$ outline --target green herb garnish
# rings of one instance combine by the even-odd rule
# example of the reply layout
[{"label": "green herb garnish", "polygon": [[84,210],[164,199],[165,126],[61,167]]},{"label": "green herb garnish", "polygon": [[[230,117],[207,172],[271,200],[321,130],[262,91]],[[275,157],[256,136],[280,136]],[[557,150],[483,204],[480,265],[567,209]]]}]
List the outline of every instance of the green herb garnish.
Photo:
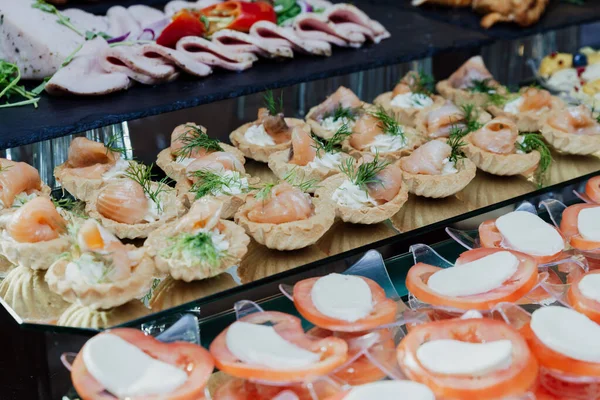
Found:
[{"label": "green herb garnish", "polygon": [[38,86],[33,89],[32,89],[30,93],[36,96],[39,96],[44,90],[47,83],[51,78],[52,77],[45,77],[41,83]]},{"label": "green herb garnish", "polygon": [[208,32],[210,26],[210,22],[208,18],[204,15],[202,14],[200,17],[200,21],[202,22],[204,26],[206,31]]},{"label": "green herb garnish", "polygon": [[271,116],[276,116],[279,114],[283,114],[284,107],[283,104],[283,92],[280,93],[279,102],[277,103],[274,96],[273,91],[269,90],[265,92],[263,98],[265,107],[268,111]]},{"label": "green herb garnish", "polygon": [[264,184],[261,188],[259,189],[255,195],[256,200],[266,201],[270,196],[271,190],[278,184],[273,182],[272,182]]},{"label": "green herb garnish", "polygon": [[[39,100],[38,93],[31,91],[27,91],[23,85],[18,85],[21,78],[21,74],[19,69],[16,65],[0,60],[0,99],[5,98],[7,100],[5,104],[0,105],[0,108],[6,108],[33,104],[37,109]],[[10,103],[9,100],[15,97],[25,98],[26,100]]]},{"label": "green herb garnish", "polygon": [[86,40],[91,40],[97,37],[100,37],[106,40],[112,39],[112,36],[111,36],[104,32],[100,32],[86,31],[84,36]]},{"label": "green herb garnish", "polygon": [[210,152],[213,151],[223,151],[221,144],[217,139],[211,138],[207,135],[207,133],[197,126],[188,124],[184,127],[188,129],[176,139],[183,143],[183,146],[175,152],[175,155],[180,158],[190,158],[194,151],[198,149],[204,149]]},{"label": "green herb garnish", "polygon": [[65,59],[61,65],[61,67],[64,67],[68,65],[74,58],[76,54],[80,51],[83,46],[83,44],[81,44]]},{"label": "green herb garnish", "polygon": [[333,121],[337,121],[345,118],[346,122],[351,121],[355,121],[357,118],[361,109],[360,107],[355,108],[349,107],[344,107],[339,103],[333,112],[329,112],[324,114],[323,119],[329,118],[333,118]]},{"label": "green herb garnish", "polygon": [[126,155],[127,150],[128,149],[124,147],[120,147],[118,144],[120,140],[120,138],[116,135],[111,134],[108,138],[107,142],[105,144],[106,149],[107,149],[106,153],[108,156],[109,152],[118,153],[122,155]]},{"label": "green herb garnish", "polygon": [[162,280],[159,278],[153,278],[152,286],[151,287],[147,293],[141,299],[141,300],[147,307],[149,304],[149,302],[152,297],[155,290],[158,286]]},{"label": "green herb garnish", "polygon": [[326,154],[329,153],[333,153],[341,151],[340,145],[344,140],[352,134],[352,132],[349,128],[347,124],[343,124],[336,132],[331,139],[328,140],[322,139],[316,136],[313,136],[314,142],[315,143],[313,147],[316,149],[318,156],[322,152]]},{"label": "green herb garnish", "polygon": [[172,243],[161,253],[164,257],[173,259],[174,258],[188,260],[200,260],[214,267],[220,266],[220,259],[227,254],[218,250],[215,246],[212,238],[212,234],[207,232],[200,232],[196,234],[182,233],[168,240]]},{"label": "green herb garnish", "polygon": [[168,185],[166,184],[167,178],[164,178],[157,182],[152,182],[153,175],[151,171],[154,164],[147,166],[143,164],[134,162],[130,162],[125,174],[128,178],[140,184],[148,198],[155,203],[159,212],[162,212],[162,205],[159,196],[168,189]]},{"label": "green herb garnish", "polygon": [[352,183],[366,191],[368,184],[377,183],[381,183],[380,179],[375,177],[391,163],[387,160],[380,160],[378,154],[376,154],[373,161],[360,164],[359,166],[355,166],[355,159],[350,157],[346,159],[340,167],[340,171],[346,175]]},{"label": "green herb garnish", "polygon": [[543,184],[544,176],[553,161],[551,153],[546,143],[542,139],[542,135],[535,133],[521,133],[519,137],[524,139],[516,142],[515,145],[517,149],[525,153],[529,153],[532,151],[537,150],[540,154],[540,161],[536,170],[534,177],[540,187]]},{"label": "green herb garnish", "polygon": [[409,88],[412,93],[423,94],[427,96],[431,96],[435,87],[435,80],[432,75],[425,73],[422,69],[417,72],[412,72],[408,84]]},{"label": "green herb garnish", "polygon": [[488,95],[488,102],[498,106],[505,104],[508,100],[508,94],[510,94],[507,88],[507,95],[503,95],[498,92],[498,88],[493,86],[489,84],[492,80],[491,78],[480,80],[472,80],[472,86],[468,88],[471,92],[478,93],[483,93]]},{"label": "green herb garnish", "polygon": [[75,199],[71,197],[67,197],[59,199],[52,197],[52,201],[56,208],[61,208],[70,212],[76,216],[83,218],[87,218],[87,215],[85,213],[85,202]]},{"label": "green herb garnish", "polygon": [[476,108],[473,104],[465,104],[461,106],[464,115],[465,129],[465,135],[469,133],[478,130],[484,125],[478,121],[479,117],[479,113]]},{"label": "green herb garnish", "polygon": [[379,120],[379,127],[383,130],[384,134],[395,136],[400,136],[405,141],[405,135],[402,127],[396,120],[393,115],[388,114],[386,110],[382,106],[378,106],[376,111],[370,114]]},{"label": "green herb garnish", "polygon": [[316,188],[319,182],[317,179],[308,179],[310,180],[299,179],[297,175],[297,170],[295,166],[288,172],[284,175],[283,180],[295,187],[306,193],[308,191]]},{"label": "green herb garnish", "polygon": [[207,169],[202,169],[192,172],[189,176],[197,179],[197,181],[193,184],[189,190],[190,192],[195,193],[195,198],[198,199],[208,195],[216,195],[220,193],[228,194],[228,189],[238,186],[243,191],[239,182],[241,177],[238,173],[228,177],[222,176]]},{"label": "green herb garnish", "polygon": [[43,0],[36,0],[32,7],[48,13],[56,15],[58,19],[57,22],[58,23],[65,26],[70,29],[76,33],[80,36],[84,36],[71,22],[69,17],[67,17],[60,13],[57,8],[53,5],[47,3]]},{"label": "green herb garnish", "polygon": [[446,143],[451,147],[451,153],[449,157],[449,161],[455,164],[460,160],[466,158],[466,156],[462,150],[462,147],[466,146],[466,143],[462,140],[465,135],[465,131],[455,126],[451,127],[451,131]]}]

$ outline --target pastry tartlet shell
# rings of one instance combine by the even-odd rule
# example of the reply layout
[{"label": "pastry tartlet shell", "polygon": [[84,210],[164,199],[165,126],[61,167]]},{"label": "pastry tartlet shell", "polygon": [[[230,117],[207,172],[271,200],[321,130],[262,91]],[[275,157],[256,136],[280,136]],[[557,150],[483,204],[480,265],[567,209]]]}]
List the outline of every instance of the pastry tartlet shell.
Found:
[{"label": "pastry tartlet shell", "polygon": [[[416,117],[420,111],[428,107],[425,107],[421,109],[415,108],[405,108],[392,106],[391,102],[394,98],[392,90],[381,94],[375,98],[374,103],[376,105],[381,106],[388,112],[392,112],[397,122],[403,125],[414,128],[416,127]],[[435,104],[444,100],[440,96],[434,95],[429,97],[431,97]]]},{"label": "pastry tartlet shell", "polygon": [[[66,279],[65,275],[67,266],[70,262],[65,259],[57,260],[46,273],[45,279],[52,291],[58,294],[66,301],[73,304],[80,304],[93,309],[110,309],[124,304],[134,299],[143,297],[151,288],[155,271],[155,263],[146,253],[136,267],[129,278],[120,281],[109,283],[102,283],[91,285],[84,282],[73,282]],[[135,246],[129,244],[130,250],[135,250]]]},{"label": "pastry tartlet shell", "polygon": [[[309,109],[309,112],[305,115],[305,120],[314,134],[319,137],[326,140],[330,139],[335,135],[336,131],[331,131],[326,129],[322,127],[321,122],[316,119],[315,116],[319,108],[322,103],[321,103]],[[364,102],[359,106],[364,109],[371,107],[373,106],[369,104]]]},{"label": "pastry tartlet shell", "polygon": [[[164,171],[167,176],[176,182],[187,181],[186,166],[176,162],[171,153],[170,146],[169,148],[164,149],[158,154],[156,164]],[[242,152],[235,147],[221,142],[220,145],[224,151],[233,155],[243,164],[245,164],[245,158]]]},{"label": "pastry tartlet shell", "polygon": [[470,159],[464,158],[457,163],[456,167],[459,172],[447,175],[437,175],[413,174],[402,170],[403,179],[408,188],[408,191],[418,196],[434,198],[444,198],[455,194],[466,187],[476,175],[476,166]]},{"label": "pastry tartlet shell", "polygon": [[340,174],[329,178],[322,183],[322,187],[317,190],[316,197],[325,199],[333,203],[336,210],[336,216],[345,222],[356,224],[375,224],[386,220],[398,213],[408,198],[408,191],[407,187],[403,182],[398,193],[392,200],[381,205],[365,207],[357,209],[337,204],[332,200],[333,192],[348,178],[344,175]]},{"label": "pastry tartlet shell", "polygon": [[[487,93],[473,92],[463,89],[458,89],[453,87],[448,80],[441,80],[436,85],[436,89],[439,94],[459,106],[466,104],[472,104],[478,107],[485,108],[489,103],[489,96]],[[499,94],[505,94],[507,89],[500,85],[499,85],[495,88]]]},{"label": "pastry tartlet shell", "polygon": [[472,135],[470,134],[466,136],[464,141],[465,145],[462,149],[467,157],[480,169],[491,174],[501,176],[511,176],[515,175],[526,174],[534,170],[539,163],[541,157],[539,152],[535,150],[529,153],[521,154],[514,153],[508,154],[499,154],[488,151],[473,144],[471,139]]},{"label": "pastry tartlet shell", "polygon": [[163,226],[152,233],[147,240],[145,244],[148,254],[154,258],[158,270],[165,273],[169,273],[175,280],[182,280],[187,282],[204,279],[216,276],[222,273],[229,268],[240,263],[241,259],[246,253],[250,239],[246,234],[243,228],[230,221],[223,220],[219,221],[225,226],[224,233],[230,246],[225,257],[221,258],[219,266],[216,267],[199,261],[197,265],[190,266],[181,260],[164,258],[160,253],[169,246],[168,238],[172,237],[177,233],[175,229],[176,222]]},{"label": "pastry tartlet shell", "polygon": [[[256,121],[247,123],[234,130],[230,135],[230,139],[234,146],[238,148],[246,158],[249,158],[260,162],[267,163],[270,155],[276,152],[291,148],[291,140],[284,143],[274,145],[262,146],[250,143],[245,138],[245,133],[250,127],[256,124]],[[285,118],[285,121],[290,128],[299,127],[310,134],[310,126],[303,120],[295,118]]]},{"label": "pastry tartlet shell", "polygon": [[[418,130],[414,128],[403,126],[404,131],[407,141],[406,146],[398,150],[390,152],[381,152],[377,153],[379,157],[391,161],[395,161],[411,153],[415,149],[423,144],[427,141],[427,137]],[[364,150],[359,150],[350,145],[350,139],[348,138],[342,142],[342,149],[355,157],[361,157],[366,154],[369,155],[374,156],[377,154],[370,151],[370,149]]]},{"label": "pastry tartlet shell", "polygon": [[57,322],[57,325],[64,326],[95,329],[103,329],[108,328],[125,323],[144,316],[150,313],[150,310],[143,305],[139,300],[133,300],[125,304],[115,308],[104,310],[97,310],[78,304],[72,304],[63,312]]},{"label": "pastry tartlet shell", "polygon": [[553,96],[552,101],[552,105],[549,109],[538,111],[527,111],[514,114],[504,111],[504,109],[496,105],[490,104],[487,108],[488,112],[494,117],[505,117],[516,123],[517,129],[521,132],[536,132],[541,130],[547,117],[554,111],[564,108],[565,106],[563,101]]},{"label": "pastry tartlet shell", "polygon": [[582,135],[567,133],[556,129],[546,122],[542,125],[541,133],[545,140],[556,150],[563,153],[577,155],[589,155],[600,151],[600,135]]},{"label": "pastry tartlet shell", "polygon": [[246,230],[247,234],[259,243],[271,249],[282,250],[294,250],[303,248],[311,245],[318,241],[329,229],[333,224],[335,217],[335,212],[331,203],[322,199],[314,198],[312,200],[314,207],[314,214],[310,217],[306,219],[278,224],[253,222],[248,219],[248,214],[259,200],[255,199],[253,196],[249,196],[245,205],[242,206],[235,215],[235,222]]},{"label": "pastry tartlet shell", "polygon": [[4,238],[0,238],[0,252],[8,261],[15,265],[36,270],[47,270],[56,260],[61,254],[69,249],[70,245],[68,238],[64,235],[52,240],[41,242],[32,243],[18,242]]}]

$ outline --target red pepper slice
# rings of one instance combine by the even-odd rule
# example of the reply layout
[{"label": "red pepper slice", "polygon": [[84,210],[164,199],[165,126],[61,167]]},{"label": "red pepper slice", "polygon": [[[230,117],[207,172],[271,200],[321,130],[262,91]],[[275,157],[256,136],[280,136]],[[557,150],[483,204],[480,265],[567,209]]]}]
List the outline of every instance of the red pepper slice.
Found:
[{"label": "red pepper slice", "polygon": [[[276,14],[272,6],[268,2],[260,1],[251,3],[249,2],[231,0],[201,9],[200,13],[207,17],[210,20],[209,35],[221,29],[230,29],[243,32],[249,32],[250,28],[255,22],[264,20],[276,23]],[[214,20],[222,17],[222,23]]]},{"label": "red pepper slice", "polygon": [[184,9],[175,14],[171,22],[162,32],[156,41],[157,44],[171,48],[175,48],[176,43],[183,37],[188,36],[203,36],[206,32],[206,25],[200,20],[200,15],[189,10]]}]

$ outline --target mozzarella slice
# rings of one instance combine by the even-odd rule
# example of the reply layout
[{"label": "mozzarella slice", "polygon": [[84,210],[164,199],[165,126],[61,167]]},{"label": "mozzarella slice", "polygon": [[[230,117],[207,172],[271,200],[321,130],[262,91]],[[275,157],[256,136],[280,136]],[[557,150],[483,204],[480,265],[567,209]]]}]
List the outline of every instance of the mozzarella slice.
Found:
[{"label": "mozzarella slice", "polygon": [[187,374],[182,370],[170,364],[159,361],[151,357],[141,350],[118,336],[106,333],[94,337],[87,342],[83,349],[82,357],[87,370],[107,391],[119,398],[139,397],[164,395],[172,392],[187,381]]},{"label": "mozzarella slice", "polygon": [[600,207],[596,207],[592,208],[586,208],[581,210],[578,215],[578,219],[577,223],[579,232],[584,239],[592,241],[596,241],[600,242]]},{"label": "mozzarella slice", "polygon": [[373,309],[372,298],[372,294],[368,284],[362,278],[354,276],[333,273],[326,276],[319,278],[313,286],[311,293],[312,302],[319,312],[329,317],[349,322],[354,322],[369,315]]},{"label": "mozzarella slice", "polygon": [[315,363],[319,361],[320,355],[309,351],[287,341],[278,334],[273,327],[237,321],[228,328],[226,335],[226,343],[229,350],[240,360],[245,363],[250,364],[259,365],[270,368],[283,370],[304,367]]},{"label": "mozzarella slice", "polygon": [[471,262],[440,270],[429,277],[427,284],[429,288],[438,293],[447,296],[467,296],[485,293],[502,286],[503,283],[516,273],[519,265],[519,259],[508,251],[500,251]]},{"label": "mozzarella slice", "polygon": [[476,376],[481,376],[510,367],[512,359],[512,344],[510,340],[501,340],[484,343],[474,343],[466,342],[450,339],[443,339],[441,340],[432,340],[420,346],[416,354],[419,361],[426,369],[434,373],[440,374]]},{"label": "mozzarella slice", "polygon": [[502,246],[536,256],[547,256],[556,254],[564,249],[564,244],[563,239],[555,229],[535,214],[523,211],[514,211],[498,218],[495,223],[497,227],[504,239]]},{"label": "mozzarella slice", "polygon": [[600,347],[597,340],[600,336],[600,325],[594,322],[584,315],[568,308],[556,306],[547,306],[539,309],[533,312],[530,324],[532,330],[537,337],[544,345],[553,350],[570,358],[586,362],[596,363],[600,363]]},{"label": "mozzarella slice", "polygon": [[600,274],[591,274],[583,277],[578,284],[578,288],[584,297],[600,302]]},{"label": "mozzarella slice", "polygon": [[426,386],[417,382],[405,381],[381,381],[355,387],[343,398],[346,400],[396,400],[402,399],[413,400],[435,400],[434,393]]}]

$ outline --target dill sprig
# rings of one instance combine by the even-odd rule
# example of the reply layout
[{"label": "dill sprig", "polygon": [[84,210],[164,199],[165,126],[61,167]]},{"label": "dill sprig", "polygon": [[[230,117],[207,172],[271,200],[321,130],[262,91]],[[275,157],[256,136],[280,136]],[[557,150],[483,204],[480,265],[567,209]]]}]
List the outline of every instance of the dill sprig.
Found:
[{"label": "dill sprig", "polygon": [[472,80],[472,86],[468,88],[471,92],[487,94],[488,98],[488,102],[495,105],[500,106],[504,105],[508,101],[510,92],[506,87],[507,94],[505,95],[498,93],[498,88],[490,85],[491,78],[480,80]]},{"label": "dill sprig", "polygon": [[271,90],[265,92],[263,98],[265,107],[268,111],[271,116],[275,116],[283,112],[284,108],[283,103],[283,92],[280,93],[279,102],[277,102],[273,93]]},{"label": "dill sprig", "polygon": [[220,266],[220,259],[227,254],[218,250],[214,244],[211,233],[207,232],[199,232],[195,234],[182,233],[168,240],[172,243],[161,254],[167,258],[175,258],[187,260],[200,260],[214,267]]},{"label": "dill sprig", "polygon": [[318,156],[322,152],[326,154],[329,153],[333,153],[341,151],[340,145],[344,140],[352,134],[352,132],[347,124],[343,124],[335,133],[332,138],[328,140],[322,139],[318,137],[313,135],[314,143],[315,143],[313,147],[316,149]]},{"label": "dill sprig", "polygon": [[536,133],[521,133],[522,141],[517,141],[515,144],[517,149],[526,153],[536,150],[540,153],[540,161],[536,170],[534,177],[540,187],[543,183],[544,177],[546,172],[549,168],[553,160],[549,148],[543,140],[541,135]]},{"label": "dill sprig", "polygon": [[59,199],[52,197],[52,201],[56,208],[61,208],[68,211],[77,216],[83,218],[87,218],[85,211],[85,204],[83,201],[70,197],[66,197]]},{"label": "dill sprig", "polygon": [[465,129],[466,130],[465,135],[469,133],[478,130],[484,125],[478,121],[479,116],[479,112],[473,104],[463,104],[461,107],[464,115]]},{"label": "dill sprig", "polygon": [[386,110],[382,106],[378,106],[375,112],[373,112],[370,114],[379,120],[379,125],[385,134],[402,137],[403,139],[405,138],[404,131],[402,127],[396,120],[393,115],[388,114]]},{"label": "dill sprig", "polygon": [[455,164],[460,160],[466,158],[466,156],[462,150],[463,147],[467,144],[462,140],[465,135],[464,131],[457,127],[453,126],[451,130],[450,134],[446,142],[451,148],[451,153],[449,157],[449,161]]},{"label": "dill sprig", "polygon": [[358,166],[355,165],[355,160],[350,157],[345,160],[340,167],[340,171],[346,175],[352,183],[361,188],[367,191],[367,185],[371,183],[379,183],[382,181],[375,177],[391,163],[387,160],[380,160],[377,153],[371,162],[362,163]]},{"label": "dill sprig", "polygon": [[58,19],[56,22],[67,27],[76,33],[80,36],[84,36],[71,22],[69,17],[64,16],[63,14],[59,12],[57,8],[53,5],[49,4],[43,0],[37,0],[33,5],[32,3],[32,8],[39,9],[44,12],[56,15]]},{"label": "dill sprig", "polygon": [[339,103],[338,106],[332,111],[334,112],[329,112],[324,114],[323,119],[331,117],[335,121],[342,119],[346,119],[346,121],[355,121],[360,113],[361,108],[359,107],[354,108],[350,107],[344,107]]},{"label": "dill sprig", "polygon": [[141,299],[141,300],[144,304],[144,305],[148,306],[151,299],[155,290],[158,286],[162,280],[159,278],[153,278],[152,286],[151,287],[147,293]]},{"label": "dill sprig", "polygon": [[180,158],[188,158],[193,154],[194,150],[202,148],[208,151],[223,151],[221,144],[217,139],[210,138],[204,130],[197,126],[188,124],[184,127],[188,129],[176,139],[182,142],[183,146],[175,152],[175,155]]},{"label": "dill sprig", "polygon": [[256,192],[255,197],[258,200],[264,201],[268,199],[272,190],[277,184],[278,183],[271,182],[270,183],[266,183]]},{"label": "dill sprig", "polygon": [[320,182],[316,179],[311,179],[305,180],[304,177],[300,179],[298,177],[296,166],[288,172],[284,175],[283,180],[295,187],[306,193],[307,192],[318,187],[317,184]]},{"label": "dill sprig", "polygon": [[149,166],[140,163],[130,162],[125,174],[128,178],[138,183],[143,189],[147,197],[155,203],[159,212],[162,212],[162,205],[159,196],[168,189],[168,185],[166,184],[167,178],[164,178],[156,183],[152,181],[153,176],[152,172],[153,164]]},{"label": "dill sprig", "polygon": [[120,139],[117,135],[111,134],[108,138],[105,144],[105,146],[107,150],[106,154],[108,155],[110,152],[117,153],[122,154],[120,155],[125,155],[128,149],[124,147],[120,147],[118,144],[120,140]]},{"label": "dill sprig", "polygon": [[435,87],[435,80],[433,76],[426,73],[421,69],[417,72],[413,72],[411,77],[409,79],[408,85],[412,93],[425,94],[423,95],[431,96]]},{"label": "dill sprig", "polygon": [[11,167],[12,169],[12,165],[1,165],[0,163],[0,173],[2,173],[8,171]]},{"label": "dill sprig", "polygon": [[228,177],[222,176],[207,169],[202,169],[192,172],[189,176],[198,179],[193,184],[189,190],[190,192],[195,193],[195,198],[198,199],[208,195],[215,195],[215,193],[227,193],[227,190],[222,189],[229,189],[235,186],[240,186],[238,184],[240,176],[233,175]]}]

